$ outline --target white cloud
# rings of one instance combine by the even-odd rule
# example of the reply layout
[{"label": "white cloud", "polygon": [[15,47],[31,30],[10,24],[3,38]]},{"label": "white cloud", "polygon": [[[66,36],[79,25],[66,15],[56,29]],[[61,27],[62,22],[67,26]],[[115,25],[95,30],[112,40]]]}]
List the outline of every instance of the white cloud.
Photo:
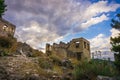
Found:
[{"label": "white cloud", "polygon": [[[115,11],[116,9],[120,7],[120,5],[118,4],[112,4],[114,3],[108,4],[107,1],[99,1],[98,3],[94,3],[94,4],[89,6],[86,10],[84,15],[86,19],[87,17],[88,19],[84,24],[83,22],[81,26],[84,28],[86,28],[90,27],[90,26],[98,23],[108,19],[108,17],[106,17],[110,15],[104,15],[104,13],[107,13],[111,11]],[[103,34],[98,34],[98,35],[91,39],[90,38],[91,45],[91,49],[94,53],[94,51],[100,51],[98,50],[103,51],[110,51],[111,46],[110,43],[110,37],[112,36],[113,37],[118,36],[118,33],[120,33],[119,31],[115,29],[111,29],[110,32],[111,32],[111,36],[109,37],[107,37]],[[95,17],[99,15],[102,15],[98,17]]]},{"label": "white cloud", "polygon": [[[81,19],[82,19],[82,21],[80,20],[78,24],[77,23],[77,27],[73,30],[77,30],[74,32],[79,31],[81,31],[91,26],[92,25],[96,24],[108,19],[107,15],[108,17],[108,14],[105,15],[105,13],[112,12],[110,11],[115,11],[116,9],[120,7],[120,5],[118,4],[114,4],[112,3],[108,4],[108,1],[98,1],[97,3],[89,4],[86,6],[86,9],[85,7],[81,14],[82,15]],[[78,20],[79,17],[80,16],[76,16]]]},{"label": "white cloud", "polygon": [[[52,32],[47,29],[46,28],[45,26],[41,27],[43,26],[38,23],[33,21],[31,22],[27,25],[22,25],[27,27],[21,27],[17,28],[16,32],[16,36],[18,39],[19,40],[23,42],[25,42],[29,44],[31,46],[35,48],[38,48],[38,50],[40,46],[39,45],[40,43],[47,42],[54,40],[55,40],[60,37],[59,35],[55,34],[54,30],[53,32]],[[41,47],[45,46],[46,45],[42,45]]]},{"label": "white cloud", "polygon": [[103,34],[100,34],[93,38],[89,40],[91,44],[91,52],[94,52],[94,56],[96,54],[100,55],[98,54],[100,53],[95,53],[97,51],[102,51],[101,56],[97,56],[97,55],[93,57],[96,58],[94,57],[98,58],[103,59],[105,58],[107,59],[110,58],[113,62],[114,60],[114,53],[110,51],[112,50],[110,50],[112,46],[111,47],[110,41],[110,37],[114,37],[113,38],[118,36],[120,33],[120,31],[116,29],[112,28],[111,31],[110,29],[111,35],[107,37]]},{"label": "white cloud", "polygon": [[99,23],[105,20],[108,20],[108,17],[107,16],[103,14],[104,15],[102,15],[99,17],[92,18],[86,22],[81,24],[81,26],[84,30],[85,29],[91,26],[92,25]]},{"label": "white cloud", "polygon": [[110,37],[114,37],[113,38],[118,36],[120,32],[119,30],[113,28],[110,30],[111,34],[111,35],[107,37],[103,34],[99,34],[93,38],[91,39],[90,40],[91,46],[91,50],[92,52],[97,51],[110,51],[111,46],[110,41]]},{"label": "white cloud", "polygon": [[95,38],[90,39],[91,46],[91,50],[92,52],[97,51],[110,51],[110,38],[105,36],[104,34],[100,34],[94,37]]},{"label": "white cloud", "polygon": [[109,31],[111,32],[111,37],[114,37],[112,38],[119,36],[120,32],[119,30],[113,28]]},{"label": "white cloud", "polygon": [[[11,0],[6,0],[8,10],[7,11],[5,16],[4,17],[17,26],[16,29],[16,35],[17,35],[19,40],[25,42],[29,43],[32,46],[38,48],[40,47],[39,44],[46,42],[58,41],[59,39],[64,37],[66,34],[74,32],[76,33],[81,31],[93,25],[108,19],[108,17],[104,14],[103,14],[104,12],[107,13],[111,11],[115,11],[118,7],[120,7],[118,4],[115,4],[111,3],[108,5],[107,1],[99,1],[93,4],[88,0],[83,1],[81,0],[40,0],[28,0],[30,1],[24,0],[15,0],[9,1]],[[101,16],[98,16],[98,14],[101,14]],[[87,23],[84,23],[85,22]]]},{"label": "white cloud", "polygon": [[112,4],[114,3],[108,4],[108,1],[100,1],[96,3],[94,3],[88,7],[86,11],[85,12],[84,16],[88,18],[90,18],[94,16],[98,16],[97,15],[102,13],[105,12],[115,11],[119,6],[120,8],[120,5],[118,4]]}]

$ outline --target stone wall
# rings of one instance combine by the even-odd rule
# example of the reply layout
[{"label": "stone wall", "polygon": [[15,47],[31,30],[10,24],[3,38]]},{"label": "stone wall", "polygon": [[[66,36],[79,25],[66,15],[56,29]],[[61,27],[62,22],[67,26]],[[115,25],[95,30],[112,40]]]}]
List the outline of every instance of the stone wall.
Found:
[{"label": "stone wall", "polygon": [[64,57],[75,58],[79,60],[88,59],[89,61],[90,57],[90,45],[89,41],[85,40],[87,39],[81,38],[75,38],[77,39],[73,39],[68,43],[60,42],[59,44],[53,43],[53,45],[47,44],[46,45],[46,53],[50,55],[50,54],[54,54],[61,55]]},{"label": "stone wall", "polygon": [[6,37],[10,36],[14,36],[15,30],[16,26],[15,28],[15,25],[14,25],[9,22],[5,20],[0,18],[0,36],[8,36]]}]

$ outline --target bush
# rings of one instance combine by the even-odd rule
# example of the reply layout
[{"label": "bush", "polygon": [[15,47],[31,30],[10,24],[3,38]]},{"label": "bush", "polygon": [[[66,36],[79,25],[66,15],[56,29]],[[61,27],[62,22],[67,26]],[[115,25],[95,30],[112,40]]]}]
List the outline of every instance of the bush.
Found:
[{"label": "bush", "polygon": [[62,64],[61,60],[58,56],[54,55],[51,55],[50,57],[55,65],[61,66]]},{"label": "bush", "polygon": [[93,60],[89,62],[85,62],[81,63],[75,67],[73,74],[75,78],[75,80],[84,80],[82,79],[90,80],[94,80],[97,76],[98,75],[108,76],[112,77],[117,75],[117,72],[115,67],[110,63],[106,61],[97,61]]},{"label": "bush", "polygon": [[10,48],[12,45],[12,40],[10,38],[4,37],[0,37],[0,47],[3,48]]},{"label": "bush", "polygon": [[3,50],[0,50],[0,56],[9,56],[8,52]]},{"label": "bush", "polygon": [[38,50],[32,49],[31,53],[32,52],[31,58],[32,57],[37,57],[45,55],[43,53],[43,52]]},{"label": "bush", "polygon": [[39,65],[40,67],[44,69],[52,69],[52,63],[48,60],[43,59],[45,58],[40,58],[38,59]]}]

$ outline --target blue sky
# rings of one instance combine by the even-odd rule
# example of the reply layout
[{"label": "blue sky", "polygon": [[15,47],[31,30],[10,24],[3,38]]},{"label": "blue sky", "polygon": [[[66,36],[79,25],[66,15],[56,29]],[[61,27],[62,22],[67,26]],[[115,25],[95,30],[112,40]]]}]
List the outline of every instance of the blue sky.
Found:
[{"label": "blue sky", "polygon": [[111,25],[111,19],[115,17],[117,13],[120,13],[120,0],[28,0],[15,0],[9,1],[11,0],[6,0],[7,8],[8,9],[3,17],[7,20],[11,22],[16,25],[16,30],[15,37],[17,37],[19,41],[25,42],[32,46],[34,48],[44,50],[45,44],[48,43],[52,43],[54,42],[59,43],[59,41],[68,42],[72,39],[75,38],[83,37],[89,40],[91,44],[91,51],[102,50],[100,51],[110,50],[110,39],[109,41],[110,36],[116,37],[118,32],[120,31],[111,28],[110,23]]}]

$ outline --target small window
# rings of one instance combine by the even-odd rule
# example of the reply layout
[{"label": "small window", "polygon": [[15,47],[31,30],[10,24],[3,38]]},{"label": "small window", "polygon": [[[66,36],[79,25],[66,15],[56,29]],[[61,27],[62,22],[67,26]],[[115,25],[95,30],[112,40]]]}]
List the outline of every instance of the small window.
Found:
[{"label": "small window", "polygon": [[13,33],[14,32],[14,28],[12,28]]},{"label": "small window", "polygon": [[86,42],[84,42],[84,48],[86,48]]},{"label": "small window", "polygon": [[87,47],[89,51],[89,44],[87,44]]},{"label": "small window", "polygon": [[8,26],[6,25],[4,25],[3,28],[4,31],[8,31]]},{"label": "small window", "polygon": [[80,42],[75,42],[75,43],[76,48],[80,48],[79,47]]},{"label": "small window", "polygon": [[76,58],[79,60],[81,60],[82,54],[81,52],[76,52]]}]

